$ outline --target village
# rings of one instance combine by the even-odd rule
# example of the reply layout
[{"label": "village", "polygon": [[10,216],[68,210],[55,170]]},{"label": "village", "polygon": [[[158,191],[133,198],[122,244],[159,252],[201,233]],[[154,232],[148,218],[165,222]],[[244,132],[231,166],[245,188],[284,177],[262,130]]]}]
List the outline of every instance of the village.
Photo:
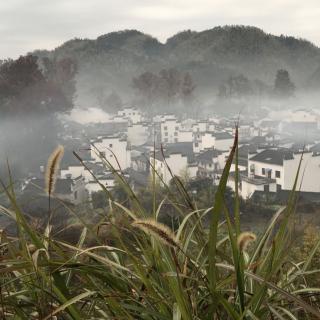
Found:
[{"label": "village", "polygon": [[[239,121],[238,167],[239,171],[238,188],[239,195],[244,199],[249,199],[258,194],[274,194],[284,198],[293,187],[302,156],[300,173],[297,182],[297,187],[303,195],[314,201],[320,200],[320,112],[312,110],[300,109],[284,111],[270,110],[267,116],[261,119],[246,117],[245,119],[227,118],[213,115],[205,119],[181,119],[173,114],[160,114],[149,118],[137,108],[125,107],[106,122],[87,125],[85,128],[69,123],[65,123],[65,131],[61,136],[62,143],[65,147],[65,154],[63,158],[56,186],[56,197],[76,205],[92,199],[92,194],[103,189],[112,190],[116,183],[116,174],[120,174],[128,180],[133,189],[145,188],[154,169],[160,184],[169,184],[174,175],[186,179],[211,179],[213,186],[218,184],[233,143],[236,123]],[[37,191],[44,186],[45,163],[36,173],[26,179],[23,188],[23,192]],[[227,185],[235,192],[235,163],[233,163]]]}]

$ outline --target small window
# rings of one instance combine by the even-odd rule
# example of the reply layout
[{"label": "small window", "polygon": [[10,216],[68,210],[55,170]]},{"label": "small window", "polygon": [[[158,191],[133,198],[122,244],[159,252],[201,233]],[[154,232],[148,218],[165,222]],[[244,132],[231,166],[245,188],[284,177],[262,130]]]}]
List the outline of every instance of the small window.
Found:
[{"label": "small window", "polygon": [[103,157],[107,156],[106,155],[106,153],[104,152],[100,152],[100,156]]},{"label": "small window", "polygon": [[168,132],[165,132],[165,136],[168,136]]},{"label": "small window", "polygon": [[114,146],[111,144],[109,144],[109,147],[112,148]]},{"label": "small window", "polygon": [[276,178],[280,178],[281,176],[280,171],[275,171]]},{"label": "small window", "polygon": [[199,145],[199,143],[197,141],[195,144],[195,147],[198,147]]},{"label": "small window", "polygon": [[74,195],[75,200],[76,200],[78,196],[78,192],[76,191],[75,190]]},{"label": "small window", "polygon": [[175,130],[178,131],[179,129],[179,127],[175,127]]},{"label": "small window", "polygon": [[278,184],[276,185],[277,189],[277,192],[280,192],[281,190],[282,189],[280,184]]},{"label": "small window", "polygon": [[165,138],[164,141],[167,142],[168,142],[168,138]]},{"label": "small window", "polygon": [[264,185],[264,192],[269,192],[269,185],[267,184],[268,185]]},{"label": "small window", "polygon": [[262,175],[265,175],[265,168],[262,168]]},{"label": "small window", "polygon": [[176,138],[175,137],[174,142],[178,142],[178,139]]},{"label": "small window", "polygon": [[177,136],[178,134],[178,132],[174,132],[174,136]]},{"label": "small window", "polygon": [[114,157],[112,156],[114,155],[110,154],[110,158]]},{"label": "small window", "polygon": [[167,126],[164,126],[164,130],[167,130],[168,129]]}]

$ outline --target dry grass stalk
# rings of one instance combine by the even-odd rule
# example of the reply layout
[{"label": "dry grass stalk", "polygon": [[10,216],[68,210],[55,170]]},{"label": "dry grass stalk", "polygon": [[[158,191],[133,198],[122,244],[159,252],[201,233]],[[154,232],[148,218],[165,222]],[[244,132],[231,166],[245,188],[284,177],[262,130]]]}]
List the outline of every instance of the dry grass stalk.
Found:
[{"label": "dry grass stalk", "polygon": [[254,242],[256,240],[256,236],[254,233],[250,232],[243,232],[238,236],[237,243],[240,250],[241,251],[245,251],[250,243]]},{"label": "dry grass stalk", "polygon": [[171,229],[167,227],[167,226],[152,219],[146,219],[142,220],[138,219],[133,222],[132,225],[142,230],[147,233],[151,234],[157,238],[162,242],[170,247],[179,248],[179,246]]},{"label": "dry grass stalk", "polygon": [[46,174],[45,175],[46,191],[49,196],[54,192],[55,185],[57,177],[57,173],[59,169],[60,162],[63,156],[64,151],[64,147],[60,145],[52,152],[52,153],[49,158],[47,164]]}]

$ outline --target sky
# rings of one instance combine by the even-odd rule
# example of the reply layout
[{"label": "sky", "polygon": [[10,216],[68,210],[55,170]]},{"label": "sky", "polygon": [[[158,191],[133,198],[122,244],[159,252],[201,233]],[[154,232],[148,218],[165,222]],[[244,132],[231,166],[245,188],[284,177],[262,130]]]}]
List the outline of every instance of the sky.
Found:
[{"label": "sky", "polygon": [[319,0],[269,0],[265,1],[253,0],[115,0],[0,0],[0,59],[17,57],[37,49],[52,49],[73,38],[87,38],[94,39],[100,35],[125,29],[136,29],[154,36],[163,42],[169,37],[180,31],[189,29],[199,31],[212,28],[219,25],[236,24],[256,26],[266,31],[277,35],[283,34],[308,39],[320,47],[320,9]]}]

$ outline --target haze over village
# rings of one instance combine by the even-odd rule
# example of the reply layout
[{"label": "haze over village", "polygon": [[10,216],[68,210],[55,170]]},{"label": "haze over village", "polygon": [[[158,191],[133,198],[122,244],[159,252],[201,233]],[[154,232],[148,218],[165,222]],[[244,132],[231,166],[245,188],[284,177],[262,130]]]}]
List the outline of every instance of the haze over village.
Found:
[{"label": "haze over village", "polygon": [[229,320],[320,319],[320,73],[319,0],[270,0],[266,2],[247,0],[161,0],[157,1],[99,0],[11,0],[0,4],[0,320],[112,320]]}]

